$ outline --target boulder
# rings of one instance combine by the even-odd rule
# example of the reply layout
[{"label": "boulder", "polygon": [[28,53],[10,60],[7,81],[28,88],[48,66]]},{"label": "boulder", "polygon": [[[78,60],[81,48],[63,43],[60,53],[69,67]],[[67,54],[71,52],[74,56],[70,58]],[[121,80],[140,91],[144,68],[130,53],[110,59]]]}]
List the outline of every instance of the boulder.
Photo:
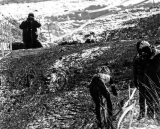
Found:
[{"label": "boulder", "polygon": [[12,50],[14,50],[25,49],[25,44],[20,42],[13,42],[12,45]]}]

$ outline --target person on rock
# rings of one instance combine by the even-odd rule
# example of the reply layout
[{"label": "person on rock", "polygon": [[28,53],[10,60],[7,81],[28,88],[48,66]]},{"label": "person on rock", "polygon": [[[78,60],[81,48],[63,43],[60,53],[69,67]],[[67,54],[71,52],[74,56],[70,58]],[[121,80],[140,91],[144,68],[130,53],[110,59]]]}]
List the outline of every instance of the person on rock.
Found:
[{"label": "person on rock", "polygon": [[23,30],[23,41],[25,45],[26,49],[34,48],[38,48],[42,47],[41,43],[39,42],[37,38],[38,38],[37,29],[38,28],[42,27],[41,26],[41,24],[37,21],[34,19],[34,15],[33,13],[29,13],[28,16],[27,20],[23,21],[20,25],[19,27]]}]

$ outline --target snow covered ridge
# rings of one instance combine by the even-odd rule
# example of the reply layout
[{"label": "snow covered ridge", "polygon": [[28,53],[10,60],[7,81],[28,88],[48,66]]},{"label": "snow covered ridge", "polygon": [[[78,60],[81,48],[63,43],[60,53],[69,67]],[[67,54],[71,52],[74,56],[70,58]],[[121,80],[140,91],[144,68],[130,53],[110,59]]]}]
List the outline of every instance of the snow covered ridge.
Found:
[{"label": "snow covered ridge", "polygon": [[[91,5],[105,5],[108,7],[98,10],[92,10],[95,11],[100,11],[106,9],[112,8],[118,6],[125,6],[136,5],[144,3],[153,3],[153,1],[149,0],[148,1],[144,0],[107,0],[109,1],[103,0],[96,0],[92,1],[82,0],[57,0],[55,1],[48,1],[33,3],[17,3],[5,4],[0,6],[0,12],[5,15],[8,16],[12,15],[15,19],[20,18],[25,18],[29,12],[34,12],[36,17],[40,16],[44,16],[43,17],[47,16],[62,15],[72,11],[78,10],[82,10],[90,6]],[[155,4],[156,3],[160,2],[160,0],[154,0]],[[66,11],[67,10],[69,11]]]},{"label": "snow covered ridge", "polygon": [[68,0],[62,1],[64,0],[60,0],[58,1],[49,1],[34,3],[20,3],[16,4],[16,3],[9,4],[5,4],[0,6],[0,12],[3,14],[8,16],[11,15],[16,19],[20,17],[23,18],[25,18],[28,14],[29,12],[33,12],[35,13],[35,17],[40,15],[44,17],[47,16],[58,15],[62,15],[67,13],[69,12],[65,12],[65,10],[72,11],[77,10],[81,10],[85,8],[86,8],[92,4],[94,5],[99,4],[95,1],[91,2],[81,2],[77,3],[71,2],[73,3],[66,1]]},{"label": "snow covered ridge", "polygon": [[[52,18],[53,17],[57,17],[57,20],[60,15],[67,15],[73,13],[73,14],[78,10],[82,11],[87,8],[88,8],[93,5],[107,5],[103,8],[99,9],[87,10],[90,15],[90,16],[95,14],[93,13],[99,13],[98,16],[100,16],[106,20],[107,16],[101,16],[101,11],[105,11],[104,12],[108,9],[115,7],[117,8],[125,9],[125,7],[133,5],[137,5],[151,3],[152,6],[153,1],[149,0],[115,0],[114,2],[111,0],[95,0],[91,1],[83,0],[56,0],[54,1],[49,1],[33,3],[20,3],[16,4],[16,3],[9,4],[5,4],[0,6],[0,20],[3,20],[5,15],[6,16],[12,18],[19,22],[19,23],[27,18],[28,14],[28,13],[33,12],[35,15],[35,19],[39,21],[42,25],[41,30],[39,31],[44,32],[45,36],[49,42],[52,42],[52,39],[56,39],[57,37],[62,38],[58,36],[64,35],[71,32],[80,27],[80,28],[84,29],[87,27],[81,27],[82,23],[78,24],[80,25],[74,24],[77,20],[64,21],[64,25],[62,25],[62,22],[59,22],[53,23],[53,21],[46,21],[51,19],[48,19],[46,17]],[[50,25],[52,29],[49,34],[47,29],[48,25]],[[118,25],[115,24],[117,23],[113,23],[113,25],[109,26],[113,28]],[[93,25],[99,28],[94,29],[96,30],[96,31],[101,29],[97,25]],[[154,0],[155,3],[160,2],[160,0]],[[98,25],[101,27],[102,26],[106,28],[104,24],[102,25]],[[110,20],[112,18],[108,17],[109,21]],[[82,22],[84,23],[87,21],[85,20]],[[58,28],[58,32],[57,30],[56,28]],[[17,29],[19,29],[18,26]],[[88,32],[88,27],[87,30]]]}]

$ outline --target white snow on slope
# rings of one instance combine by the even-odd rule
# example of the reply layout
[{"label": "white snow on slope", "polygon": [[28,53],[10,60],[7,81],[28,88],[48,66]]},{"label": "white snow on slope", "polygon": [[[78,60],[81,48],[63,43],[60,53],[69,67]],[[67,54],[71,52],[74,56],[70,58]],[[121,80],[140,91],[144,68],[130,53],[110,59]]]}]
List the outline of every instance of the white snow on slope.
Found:
[{"label": "white snow on slope", "polygon": [[[6,16],[20,17],[25,18],[27,17],[28,13],[33,12],[34,12],[36,16],[43,15],[43,17],[45,16],[58,15],[62,15],[69,12],[65,12],[65,10],[71,11],[76,10],[81,10],[91,5],[109,5],[105,8],[99,9],[102,10],[108,9],[110,8],[121,5],[126,6],[137,4],[144,1],[149,2],[153,2],[153,0],[147,0],[149,1],[143,0],[113,0],[107,0],[109,1],[103,0],[99,1],[97,0],[90,2],[92,1],[87,1],[81,2],[71,3],[66,0],[66,1],[61,0],[59,1],[49,1],[34,3],[24,3],[26,4],[21,3],[15,4],[17,3],[10,4],[0,5],[0,12]],[[155,3],[160,2],[160,0],[154,0]]]},{"label": "white snow on slope", "polygon": [[[123,6],[127,6],[137,4],[145,1],[147,0],[134,0],[130,1],[132,0],[124,2],[123,1]],[[146,2],[151,2],[149,0]]]}]

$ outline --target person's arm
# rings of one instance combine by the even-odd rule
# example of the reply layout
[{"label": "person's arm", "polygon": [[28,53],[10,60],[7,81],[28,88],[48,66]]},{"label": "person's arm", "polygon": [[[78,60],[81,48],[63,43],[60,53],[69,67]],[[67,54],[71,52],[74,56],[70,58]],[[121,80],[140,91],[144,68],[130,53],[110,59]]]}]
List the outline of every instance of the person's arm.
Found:
[{"label": "person's arm", "polygon": [[137,74],[137,70],[136,65],[137,65],[136,62],[136,55],[133,60],[133,82],[136,88],[138,88]]},{"label": "person's arm", "polygon": [[28,22],[27,21],[23,21],[20,25],[20,27],[19,25],[20,29],[25,29],[27,26]]},{"label": "person's arm", "polygon": [[35,27],[37,28],[41,27],[41,24],[35,20],[34,19],[35,23]]},{"label": "person's arm", "polygon": [[110,77],[110,82],[109,83],[111,86],[111,91],[113,94],[113,95],[117,96],[117,91],[115,87],[115,85],[113,85],[114,82],[112,77]]}]

